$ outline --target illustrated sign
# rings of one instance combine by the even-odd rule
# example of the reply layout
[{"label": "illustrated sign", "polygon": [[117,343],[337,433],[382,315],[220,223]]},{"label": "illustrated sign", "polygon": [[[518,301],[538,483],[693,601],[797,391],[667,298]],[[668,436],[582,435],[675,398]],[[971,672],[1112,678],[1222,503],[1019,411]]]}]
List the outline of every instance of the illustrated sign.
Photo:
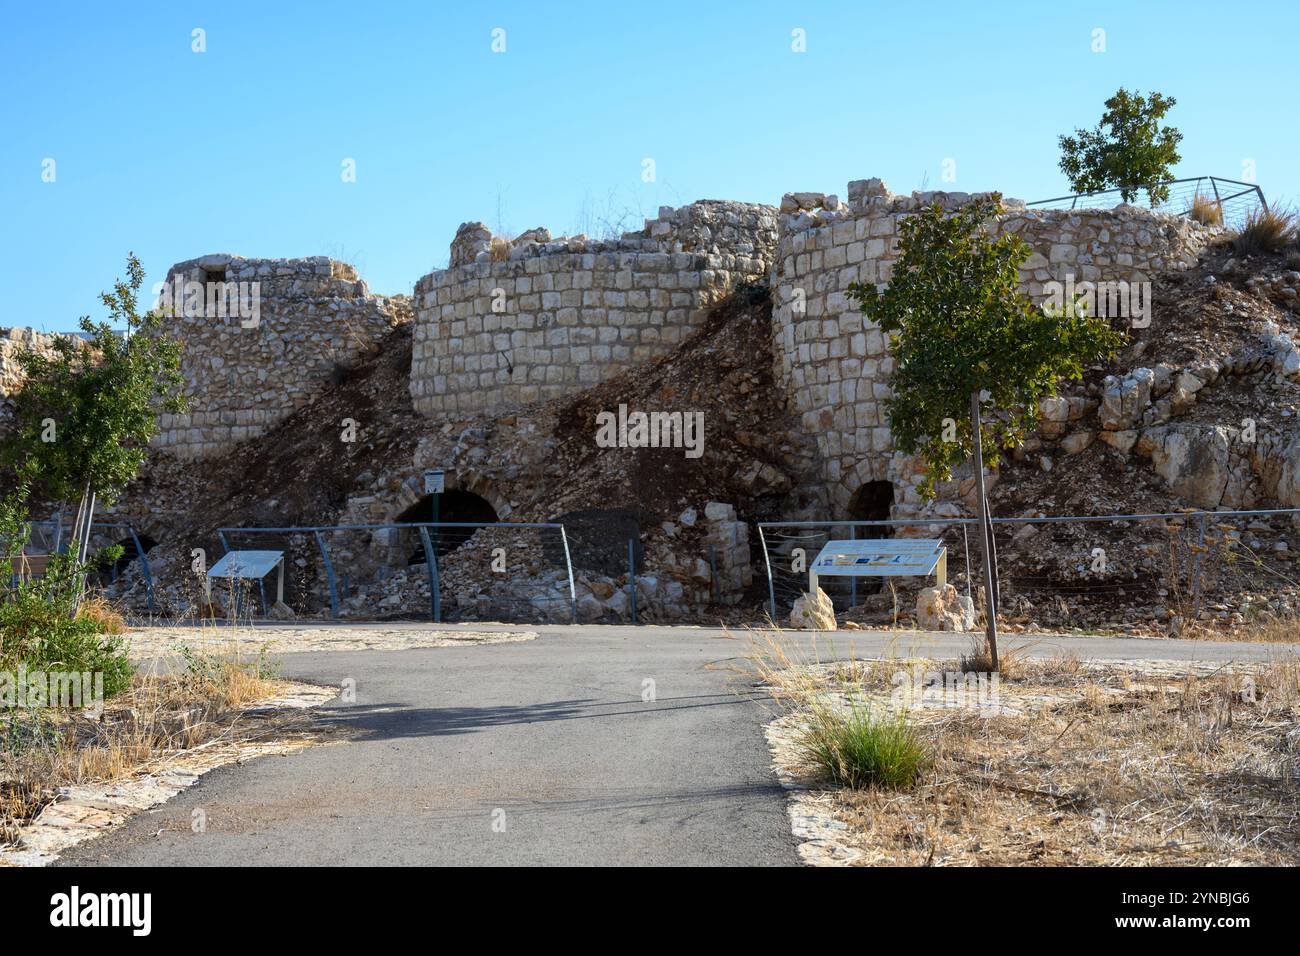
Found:
[{"label": "illustrated sign", "polygon": [[444,478],[445,474],[443,470],[439,470],[430,469],[424,471],[424,494],[442,494],[444,491]]},{"label": "illustrated sign", "polygon": [[946,584],[946,548],[939,540],[909,539],[858,539],[829,541],[816,556],[810,568],[810,588],[815,589],[818,576],[928,576],[933,573],[937,574],[939,586]]}]

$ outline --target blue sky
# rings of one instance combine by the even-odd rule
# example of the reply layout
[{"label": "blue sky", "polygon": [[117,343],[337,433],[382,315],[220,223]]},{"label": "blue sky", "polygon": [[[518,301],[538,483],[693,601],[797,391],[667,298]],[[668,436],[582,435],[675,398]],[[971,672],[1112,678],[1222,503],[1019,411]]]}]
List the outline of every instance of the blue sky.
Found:
[{"label": "blue sky", "polygon": [[[1212,174],[1240,180],[1248,160],[1271,202],[1300,197],[1299,6],[1290,0],[1235,7],[1197,2],[816,3],[559,3],[186,3],[173,3],[8,3],[0,43],[0,324],[69,331],[81,314],[101,315],[96,293],[112,284],[133,249],[156,282],[171,263],[215,251],[268,258],[325,254],[355,262],[376,293],[408,292],[422,274],[443,264],[457,224],[473,218],[514,233],[542,224],[561,235],[599,219],[654,217],[658,207],[712,197],[776,203],[783,192],[800,189],[843,193],[847,180],[880,175],[898,193],[918,188],[993,189],[1030,201],[1070,191],[1057,165],[1057,134],[1095,124],[1114,89],[1159,90],[1179,100],[1169,119],[1184,132],[1179,175]],[[492,52],[493,28],[505,29],[505,53]],[[944,159],[955,160],[956,182],[941,182]],[[806,32],[806,53],[791,51],[795,28]],[[343,160],[355,160],[356,182],[341,181]],[[206,53],[191,50],[196,27],[206,32]],[[655,160],[655,182],[642,182],[645,158]],[[1105,53],[1091,50],[1096,28],[1105,30]],[[47,158],[55,161],[53,182],[41,181]]]}]

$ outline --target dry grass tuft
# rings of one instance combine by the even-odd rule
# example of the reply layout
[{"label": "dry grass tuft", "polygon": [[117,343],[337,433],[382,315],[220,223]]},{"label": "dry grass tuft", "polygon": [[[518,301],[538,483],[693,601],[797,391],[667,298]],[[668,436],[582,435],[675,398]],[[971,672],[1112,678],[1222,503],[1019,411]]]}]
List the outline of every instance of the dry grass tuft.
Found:
[{"label": "dry grass tuft", "polygon": [[[1005,680],[1019,680],[1025,671],[1028,651],[1034,644],[999,646],[999,676]],[[992,673],[995,669],[992,664],[992,659],[985,635],[979,635],[974,638],[971,650],[960,658],[959,667],[963,673]]]},{"label": "dry grass tuft", "polygon": [[1198,192],[1194,196],[1188,215],[1192,220],[1206,226],[1220,226],[1224,223],[1221,206],[1213,199]]},{"label": "dry grass tuft", "polygon": [[126,634],[128,627],[125,618],[121,611],[100,594],[84,598],[77,612],[77,618],[94,622],[98,633],[102,634],[117,635]]},{"label": "dry grass tuft", "polygon": [[1268,210],[1256,209],[1249,214],[1244,225],[1234,240],[1234,248],[1240,254],[1245,255],[1280,252],[1300,241],[1300,223],[1294,210],[1278,206]]}]

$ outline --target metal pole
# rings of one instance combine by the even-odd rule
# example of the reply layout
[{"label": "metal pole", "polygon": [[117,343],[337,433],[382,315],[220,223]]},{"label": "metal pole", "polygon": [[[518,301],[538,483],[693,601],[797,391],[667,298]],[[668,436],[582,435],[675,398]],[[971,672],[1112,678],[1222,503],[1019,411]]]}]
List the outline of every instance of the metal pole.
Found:
[{"label": "metal pole", "polygon": [[570,552],[567,540],[567,535],[563,526],[561,523],[560,530],[565,557],[568,570],[568,577],[571,597],[572,619],[575,625],[578,621],[578,615],[575,586]]},{"label": "metal pole", "polygon": [[628,544],[628,570],[631,623],[635,625],[637,623],[636,592],[635,543],[635,539],[629,537]]},{"label": "metal pole", "polygon": [[969,554],[969,546],[967,529],[964,524],[962,527],[965,562],[965,567],[967,579],[967,597],[972,598],[973,575],[972,573]]},{"label": "metal pole", "polygon": [[436,623],[440,623],[440,601],[438,573],[436,563],[436,550],[431,541],[428,527],[421,526],[419,530],[422,546],[426,559],[427,571],[429,576],[431,592],[431,610],[432,620]]},{"label": "metal pole", "polygon": [[1207,529],[1208,516],[1202,512],[1199,522],[1199,529],[1197,550],[1194,557],[1193,582],[1193,620],[1198,620],[1201,606],[1201,568]]},{"label": "metal pole", "polygon": [[128,526],[128,530],[135,545],[141,564],[141,571],[146,584],[147,606],[150,612],[155,612],[155,606],[151,571],[146,554],[136,533],[132,527]]},{"label": "metal pole", "polygon": [[314,536],[321,553],[326,573],[331,607],[331,617],[336,620],[339,616],[339,603],[333,567],[329,555],[327,546],[321,531],[315,531]]},{"label": "metal pole", "polygon": [[[856,586],[857,576],[850,576],[851,591],[850,600],[850,608],[856,607],[857,600]],[[857,525],[851,526],[851,540],[856,540],[856,535]]]},{"label": "metal pole", "polygon": [[978,388],[971,394],[971,407],[973,431],[974,461],[977,497],[981,527],[985,529],[984,538],[984,572],[986,595],[986,632],[992,671],[1000,670],[997,646],[997,631],[994,572],[990,550],[990,541],[986,492],[983,472],[982,441],[980,414],[980,394]]},{"label": "metal pole", "polygon": [[769,588],[769,597],[771,613],[771,620],[775,623],[777,615],[773,578],[769,554],[762,525],[760,524],[758,529],[763,550]]}]

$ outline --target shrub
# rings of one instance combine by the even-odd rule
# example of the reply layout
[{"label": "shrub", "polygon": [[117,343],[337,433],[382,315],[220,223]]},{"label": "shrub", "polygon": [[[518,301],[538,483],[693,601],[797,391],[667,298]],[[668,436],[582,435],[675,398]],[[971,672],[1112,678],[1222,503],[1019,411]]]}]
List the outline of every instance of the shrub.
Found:
[{"label": "shrub", "polygon": [[102,673],[105,698],[111,698],[128,688],[134,671],[127,655],[125,643],[119,636],[102,634],[99,624],[93,619],[85,617],[70,618],[67,607],[51,601],[29,584],[24,584],[4,602],[0,602],[0,670],[15,672],[22,665],[29,671],[52,671]]},{"label": "shrub", "polygon": [[1212,226],[1220,226],[1223,222],[1222,210],[1219,204],[1214,200],[1197,192],[1193,198],[1192,204],[1188,214],[1189,218],[1203,225]]},{"label": "shrub", "polygon": [[1249,214],[1243,227],[1235,238],[1234,247],[1239,254],[1245,255],[1280,252],[1296,243],[1300,237],[1300,223],[1294,210],[1280,207],[1269,209],[1256,209]]},{"label": "shrub", "polygon": [[833,783],[857,789],[870,787],[897,788],[911,786],[930,761],[927,749],[903,714],[882,720],[875,719],[868,711],[855,706],[845,709],[819,705],[812,710],[809,724],[799,739],[799,748],[803,756]]}]

